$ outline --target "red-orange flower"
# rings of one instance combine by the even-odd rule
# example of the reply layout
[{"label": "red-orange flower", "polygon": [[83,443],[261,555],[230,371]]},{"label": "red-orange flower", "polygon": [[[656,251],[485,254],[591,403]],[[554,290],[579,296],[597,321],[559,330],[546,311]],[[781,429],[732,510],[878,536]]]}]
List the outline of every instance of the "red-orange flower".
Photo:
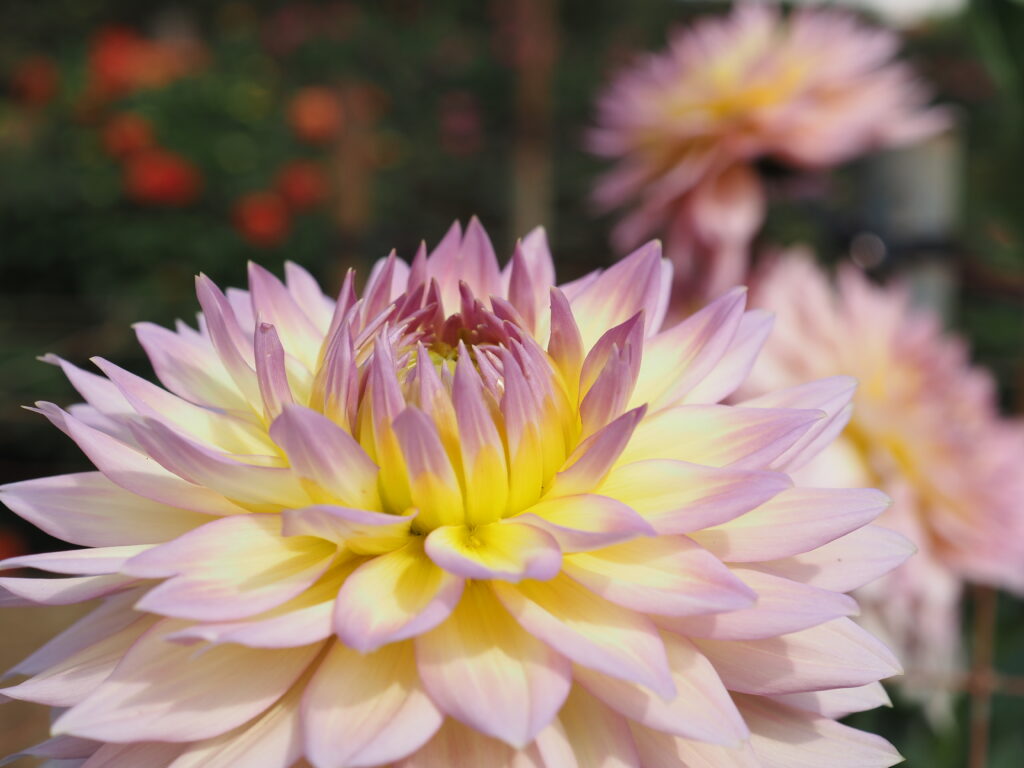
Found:
[{"label": "red-orange flower", "polygon": [[344,120],[344,112],[339,96],[331,89],[320,86],[302,88],[292,99],[288,109],[288,120],[297,137],[304,142],[316,144],[327,143],[336,137],[341,130]]},{"label": "red-orange flower", "polygon": [[42,106],[48,103],[55,95],[59,86],[59,74],[56,64],[49,57],[42,55],[33,55],[27,57],[17,64],[10,78],[10,84],[12,92],[19,101],[30,106]]},{"label": "red-orange flower", "polygon": [[246,194],[236,203],[233,215],[236,228],[248,243],[261,247],[273,247],[282,243],[289,233],[291,224],[289,210],[283,198],[277,193],[270,191],[262,191]]},{"label": "red-orange flower", "polygon": [[166,150],[154,148],[139,153],[132,157],[125,168],[124,185],[127,196],[138,203],[163,206],[184,206],[194,201],[201,191],[202,181],[199,170],[184,157]]},{"label": "red-orange flower", "polygon": [[147,119],[134,112],[123,112],[113,116],[103,128],[102,137],[103,146],[110,155],[120,159],[124,159],[154,146],[154,138],[152,126]]},{"label": "red-orange flower", "polygon": [[327,197],[329,190],[329,184],[320,167],[314,162],[303,160],[297,160],[289,163],[282,168],[278,174],[276,181],[276,188],[292,210],[296,211],[307,210],[323,202]]}]

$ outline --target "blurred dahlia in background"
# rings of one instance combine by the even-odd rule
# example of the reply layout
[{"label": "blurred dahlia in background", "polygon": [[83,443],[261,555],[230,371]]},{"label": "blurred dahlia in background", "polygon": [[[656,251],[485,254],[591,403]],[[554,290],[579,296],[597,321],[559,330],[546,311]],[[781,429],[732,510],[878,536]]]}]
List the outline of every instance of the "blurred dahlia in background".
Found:
[{"label": "blurred dahlia in background", "polygon": [[948,123],[945,112],[927,108],[928,93],[906,65],[894,60],[900,40],[892,31],[867,27],[845,12],[828,9],[798,9],[787,15],[766,3],[739,3],[727,17],[703,19],[674,34],[667,51],[645,56],[616,76],[598,100],[597,121],[588,138],[591,151],[616,162],[598,183],[593,194],[600,208],[625,210],[613,233],[613,242],[621,252],[656,234],[666,238],[666,252],[677,268],[677,299],[696,306],[745,281],[752,241],[764,221],[766,200],[756,164],[761,159],[800,169],[817,169],[839,164],[875,148],[912,142],[942,129]]},{"label": "blurred dahlia in background", "polygon": [[907,690],[928,697],[934,716],[948,715],[949,691],[960,677],[960,610],[966,581],[1024,594],[1024,477],[1020,463],[1024,453],[1024,424],[1000,417],[994,380],[989,372],[971,365],[965,342],[945,332],[938,314],[911,305],[909,293],[902,286],[876,287],[851,264],[840,271],[835,285],[808,253],[791,252],[769,262],[755,280],[752,303],[775,314],[775,328],[744,389],[749,393],[767,391],[826,376],[847,375],[859,380],[848,425],[838,439],[794,476],[800,482],[844,487],[877,486],[888,492],[894,503],[882,516],[881,523],[906,535],[920,551],[901,569],[856,593],[865,611],[862,622],[894,644],[908,663]]},{"label": "blurred dahlia in background", "polygon": [[888,703],[879,680],[900,671],[890,650],[850,620],[858,604],[845,594],[899,565],[911,551],[905,538],[870,524],[889,503],[879,490],[795,486],[789,475],[827,446],[846,412],[853,385],[842,376],[780,389],[738,405],[719,404],[742,383],[770,329],[765,313],[745,310],[745,292],[736,289],[682,322],[664,328],[672,270],[653,243],[608,269],[559,286],[543,230],[526,236],[503,271],[482,225],[474,219],[464,232],[455,224],[429,256],[422,246],[410,266],[392,255],[376,264],[360,298],[350,271],[336,302],[327,298],[307,271],[288,263],[285,282],[251,264],[248,290],[221,290],[203,275],[195,282],[203,313],[198,328],[138,324],[136,330],[164,389],[98,357],[99,377],[53,356],[87,402],[67,410],[41,401],[36,408],[77,443],[98,470],[8,484],[0,496],[17,514],[82,549],[10,558],[0,568],[30,567],[72,578],[2,577],[5,602],[62,605],[100,599],[99,607],[12,670],[30,676],[2,694],[55,707],[54,738],[28,751],[117,768],[197,766],[467,768],[550,768],[723,766],[885,768],[902,760],[886,740],[838,723],[835,718]]}]

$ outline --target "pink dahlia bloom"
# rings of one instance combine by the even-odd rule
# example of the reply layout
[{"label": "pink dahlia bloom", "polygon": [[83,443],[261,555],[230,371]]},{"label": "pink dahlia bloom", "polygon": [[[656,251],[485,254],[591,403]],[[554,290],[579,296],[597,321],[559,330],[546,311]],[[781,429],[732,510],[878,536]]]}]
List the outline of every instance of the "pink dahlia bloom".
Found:
[{"label": "pink dahlia bloom", "polygon": [[764,218],[765,201],[761,182],[751,163],[762,158],[805,170],[839,164],[874,148],[910,142],[943,128],[947,116],[925,106],[928,95],[906,65],[893,61],[899,41],[893,32],[863,26],[847,13],[826,9],[800,9],[783,18],[777,9],[762,3],[741,3],[728,17],[703,20],[674,35],[666,52],[647,56],[617,76],[599,100],[597,126],[590,135],[591,150],[616,162],[594,191],[601,207],[630,209],[612,233],[617,247],[627,250],[655,233],[663,233],[680,282],[692,301],[709,299],[744,280],[750,244]]},{"label": "pink dahlia bloom", "polygon": [[360,298],[349,275],[336,302],[325,297],[307,272],[288,264],[285,283],[252,265],[248,291],[221,290],[199,277],[200,328],[136,326],[163,388],[97,358],[103,378],[57,360],[88,403],[65,410],[44,402],[37,408],[79,444],[98,471],[16,483],[2,489],[3,500],[26,520],[85,549],[8,559],[5,567],[33,567],[69,577],[0,579],[9,600],[52,605],[99,599],[95,611],[12,670],[31,676],[3,693],[56,708],[54,738],[34,750],[111,768],[214,767],[591,768],[598,766],[891,766],[901,758],[885,741],[836,723],[834,718],[886,702],[878,680],[900,671],[893,654],[848,618],[858,606],[846,593],[903,562],[910,547],[903,538],[869,524],[889,503],[878,490],[794,487],[787,473],[826,444],[852,389],[844,378],[778,391],[737,407],[718,404],[742,381],[769,329],[764,313],[744,311],[745,292],[736,289],[677,326],[662,329],[671,274],[654,244],[606,270],[557,288],[543,231],[525,237],[503,272],[482,227],[474,219],[464,233],[455,225],[428,257],[422,248],[410,266],[392,256],[377,263]]},{"label": "pink dahlia bloom", "polygon": [[895,501],[880,521],[910,538],[921,551],[906,566],[858,592],[870,624],[900,649],[912,670],[926,679],[907,678],[911,686],[946,681],[956,668],[959,640],[959,608],[964,580],[1024,593],[1024,480],[1019,464],[1024,452],[1024,425],[999,418],[992,376],[970,364],[965,343],[944,333],[938,316],[912,307],[905,289],[873,287],[854,267],[841,270],[836,287],[807,254],[790,254],[777,260],[757,283],[756,304],[777,313],[776,328],[747,385],[755,391],[767,391],[823,376],[848,375],[860,380],[851,419],[842,436],[795,475],[800,482],[855,487],[865,483],[883,488]]}]

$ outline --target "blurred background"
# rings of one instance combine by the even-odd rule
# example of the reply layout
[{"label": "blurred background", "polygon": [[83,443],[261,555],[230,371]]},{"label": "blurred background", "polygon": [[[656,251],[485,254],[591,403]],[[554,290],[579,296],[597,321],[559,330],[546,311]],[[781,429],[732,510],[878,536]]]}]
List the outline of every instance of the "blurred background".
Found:
[{"label": "blurred background", "polygon": [[[286,258],[304,264],[332,292],[349,266],[362,267],[394,248],[409,258],[421,239],[434,244],[454,220],[479,215],[502,255],[534,225],[546,225],[563,280],[606,264],[616,256],[607,245],[611,221],[596,214],[588,196],[603,163],[582,150],[596,95],[611,72],[642,51],[663,48],[667,31],[697,14],[722,11],[729,4],[667,0],[386,0],[358,3],[131,2],[127,0],[5,0],[0,6],[0,483],[90,468],[72,444],[24,405],[43,398],[65,404],[76,398],[58,369],[35,359],[53,352],[82,366],[95,354],[151,376],[129,326],[144,319],[166,325],[195,316],[193,276],[202,270],[222,285],[241,285],[249,258],[279,272]],[[917,146],[876,155],[824,175],[763,168],[772,202],[762,241],[813,244],[826,259],[849,253],[866,269],[909,275],[916,289],[971,340],[976,360],[996,372],[1006,412],[1024,411],[1024,164],[1024,4],[1017,0],[868,0],[849,3],[867,18],[903,29],[908,58],[955,114],[955,130]],[[989,595],[968,604],[963,631],[976,673],[956,682],[955,723],[934,726],[910,703],[860,716],[856,722],[897,743],[913,767],[1020,767],[1024,744],[1024,609],[1019,601]],[[5,613],[0,663],[5,668],[52,631],[42,612]],[[0,754],[32,742],[46,726],[19,703],[0,707]],[[0,557],[60,547],[4,511],[0,519]],[[997,613],[995,633],[972,644],[978,608]]]}]

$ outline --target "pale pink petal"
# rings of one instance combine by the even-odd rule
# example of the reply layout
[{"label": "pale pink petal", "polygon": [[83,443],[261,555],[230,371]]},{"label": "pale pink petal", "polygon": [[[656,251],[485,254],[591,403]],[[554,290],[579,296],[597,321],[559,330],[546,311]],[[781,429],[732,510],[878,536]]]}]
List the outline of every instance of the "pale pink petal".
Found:
[{"label": "pale pink petal", "polygon": [[219,621],[198,623],[168,636],[169,641],[188,644],[205,643],[215,644],[234,643],[255,648],[289,648],[309,645],[326,639],[334,633],[333,617],[336,597],[346,577],[364,561],[359,557],[338,562],[322,576],[320,580],[298,596],[263,613],[236,621]]},{"label": "pale pink petal", "polygon": [[632,735],[644,768],[764,768],[748,742],[744,742],[735,748],[722,746],[697,740],[685,739],[635,724],[630,722]]},{"label": "pale pink petal", "polygon": [[892,706],[891,701],[882,684],[876,682],[857,687],[779,695],[772,698],[794,708],[835,719],[843,718],[852,713],[874,709],[881,706]]},{"label": "pale pink petal", "polygon": [[606,599],[634,610],[659,615],[679,616],[733,610],[751,605],[757,595],[714,556],[684,536],[662,536],[655,538],[641,538],[594,551],[567,555],[564,561],[564,572]]},{"label": "pale pink petal", "polygon": [[0,487],[0,501],[21,517],[52,536],[81,546],[111,546],[162,542],[176,537],[208,521],[209,517],[195,512],[170,507],[129,492],[115,485],[99,471],[42,478],[14,483]]},{"label": "pale pink petal", "polygon": [[610,709],[579,686],[574,686],[565,705],[559,713],[559,719],[573,748],[579,768],[641,768],[640,759],[626,719]]},{"label": "pale pink petal", "polygon": [[551,329],[547,350],[555,366],[561,374],[571,400],[575,402],[578,394],[577,388],[585,353],[582,337],[567,299],[563,293],[555,287],[550,289],[550,299]]},{"label": "pale pink petal", "polygon": [[309,676],[307,672],[286,694],[256,719],[218,736],[186,745],[184,752],[166,768],[237,768],[242,765],[248,768],[292,768],[303,754],[299,707],[304,685]]},{"label": "pale pink petal", "polygon": [[294,404],[294,397],[289,383],[286,369],[285,352],[274,326],[267,322],[260,322],[256,325],[254,337],[254,351],[257,380],[264,407],[264,415],[267,420],[273,420],[286,406]]},{"label": "pale pink petal", "polygon": [[362,654],[335,642],[307,686],[302,701],[302,723],[305,754],[316,768],[367,768],[389,763],[407,756],[428,741],[440,727],[443,717],[422,689],[411,644],[407,642],[391,644],[369,654]]},{"label": "pale pink petal", "polygon": [[773,329],[775,316],[763,310],[755,309],[744,313],[732,343],[709,375],[691,389],[682,399],[682,403],[699,404],[704,403],[709,404],[718,403],[736,391],[747,379]]},{"label": "pale pink petal", "polygon": [[280,280],[263,268],[250,261],[248,273],[253,316],[273,325],[279,334],[285,349],[311,369],[314,367],[322,338],[321,333],[294,299]]},{"label": "pale pink petal", "polygon": [[663,644],[656,628],[648,618],[603,600],[579,584],[562,575],[548,582],[528,582],[518,585],[494,584],[493,588],[500,601],[525,630],[577,664],[599,672],[644,686],[669,699],[676,694]]},{"label": "pale pink petal", "polygon": [[[197,656],[191,648],[166,642],[165,636],[184,627],[180,621],[164,620],[143,635],[123,657],[115,670],[91,695],[58,718],[53,727],[54,734],[69,734],[117,743],[155,739],[172,742],[196,741],[225,733],[263,712],[287,691],[320,650],[318,646],[290,649],[258,650],[234,646],[219,646]],[[131,728],[124,728],[130,718]]]},{"label": "pale pink petal", "polygon": [[113,482],[131,492],[160,503],[210,515],[230,515],[245,511],[221,495],[207,488],[194,485],[166,470],[144,454],[116,439],[84,424],[50,404],[39,404],[47,416],[70,436],[99,470]]},{"label": "pale pink petal", "polygon": [[813,550],[782,559],[752,564],[753,567],[773,574],[800,581],[814,586],[839,592],[847,592],[869,583],[900,566],[916,551],[915,546],[903,535],[878,526],[868,525]]},{"label": "pale pink petal", "polygon": [[711,661],[729,689],[738,692],[770,695],[859,686],[901,673],[899,662],[882,643],[848,619],[841,618],[822,625],[779,637],[745,641],[721,641],[695,637],[694,642]]},{"label": "pale pink petal", "polygon": [[311,537],[285,538],[281,537],[281,517],[276,515],[239,515],[212,522],[177,539],[144,552],[124,565],[124,573],[142,578],[165,579],[138,602],[139,609],[171,616],[201,620],[228,620],[252,616],[274,607],[298,595],[314,583],[329,567],[337,549],[333,543]]},{"label": "pale pink petal", "polygon": [[387,643],[409,638],[433,628],[448,617],[461,597],[464,581],[434,565],[423,552],[421,543],[413,541],[404,548],[373,559],[360,566],[345,582],[337,597],[334,616],[335,631],[346,644],[365,653],[373,651]]},{"label": "pale pink petal", "polygon": [[885,494],[873,489],[840,489],[790,488],[749,513],[719,526],[694,533],[693,538],[725,561],[744,562],[771,560],[805,553],[858,529],[871,522],[889,506],[890,500]]},{"label": "pale pink petal", "polygon": [[104,744],[88,759],[83,763],[82,768],[166,768],[182,751],[182,745],[153,742],[151,743],[114,744]]},{"label": "pale pink petal", "polygon": [[377,490],[378,468],[355,439],[347,432],[325,417],[312,410],[298,406],[288,406],[270,426],[270,436],[284,449],[294,470],[336,497],[343,503],[364,509],[375,509],[380,507],[380,498]]},{"label": "pale pink petal", "polygon": [[0,588],[16,597],[35,603],[49,605],[66,605],[83,602],[115,593],[129,588],[138,583],[137,579],[128,576],[114,575],[104,575],[50,579],[5,577],[0,578]]},{"label": "pale pink petal", "polygon": [[886,741],[878,736],[860,731],[838,723],[831,719],[817,716],[756,697],[739,696],[737,703],[751,729],[751,744],[763,768],[820,768],[823,764],[835,768],[887,768],[903,761],[902,756]]},{"label": "pale pink petal", "polygon": [[71,707],[86,699],[112,672],[136,641],[156,623],[158,617],[134,614],[135,621],[84,646],[23,682],[0,690],[3,695],[14,699],[29,701],[55,707]]},{"label": "pale pink petal", "polygon": [[17,556],[0,561],[0,571],[18,568],[32,568],[57,573],[73,575],[102,575],[118,573],[127,560],[151,548],[151,545],[123,545],[123,546],[88,548]]},{"label": "pale pink petal", "polygon": [[544,530],[554,538],[563,552],[581,551],[601,548],[640,536],[652,536],[656,534],[653,526],[632,508],[609,497],[592,494],[578,495],[543,499],[513,519]]},{"label": "pale pink petal", "polygon": [[444,723],[436,735],[425,746],[408,757],[395,763],[393,768],[453,768],[457,766],[477,766],[489,768],[556,768],[556,766],[543,766],[527,759],[524,755],[501,741],[488,737],[474,729],[449,718]]},{"label": "pale pink petal", "polygon": [[824,418],[823,412],[812,410],[745,408],[716,405],[684,405],[662,410],[649,416],[639,424],[632,439],[620,458],[620,464],[654,458],[673,459],[711,466],[729,466],[739,469],[761,469],[787,450],[818,421]]},{"label": "pale pink petal", "polygon": [[79,368],[55,355],[47,355],[40,360],[58,365],[75,388],[87,403],[106,416],[124,415],[135,413],[132,405],[118,387],[110,380]]},{"label": "pale pink petal", "polygon": [[93,363],[106,374],[130,404],[133,412],[162,421],[170,427],[183,432],[193,438],[225,451],[244,454],[265,453],[274,449],[262,429],[255,424],[232,414],[195,405],[101,358],[92,358]]},{"label": "pale pink petal", "polygon": [[858,614],[857,602],[843,593],[832,592],[746,568],[733,566],[729,569],[757,594],[757,602],[748,608],[709,615],[682,617],[666,617],[661,622],[663,626],[685,636],[732,640],[761,639],[794,632],[821,624],[836,618]]},{"label": "pale pink petal", "polygon": [[288,290],[297,304],[315,325],[320,332],[326,332],[330,324],[335,303],[323,293],[315,278],[303,267],[291,261],[284,261],[285,282]]},{"label": "pale pink petal", "polygon": [[647,336],[658,329],[652,325],[656,319],[661,302],[661,283],[664,275],[661,265],[661,246],[658,241],[652,241],[609,268],[571,299],[572,310],[580,327],[585,349],[589,349],[606,330],[619,324],[645,309],[645,327]]},{"label": "pale pink petal", "polygon": [[719,363],[734,341],[743,316],[746,300],[746,289],[739,288],[731,291],[672,328],[664,331],[650,339],[646,344],[637,382],[630,404],[634,406],[646,403],[652,412],[660,408],[677,404],[695,387],[711,375],[720,376]]},{"label": "pale pink petal", "polygon": [[646,409],[643,405],[622,415],[585,440],[566,461],[566,467],[555,476],[549,494],[561,496],[574,495],[593,491],[601,482],[624,451],[628,453],[631,439],[644,417]]},{"label": "pale pink petal", "polygon": [[108,597],[95,609],[66,629],[9,670],[6,674],[36,674],[56,665],[72,655],[120,631],[136,621],[140,617],[130,608],[138,598],[140,591],[136,589]]},{"label": "pale pink petal", "polygon": [[296,475],[287,468],[246,463],[227,456],[186,438],[158,421],[145,419],[143,424],[132,424],[133,434],[149,455],[169,471],[200,488],[208,488],[240,504],[247,505],[254,511],[275,511],[281,507],[303,506],[309,503],[309,496]]},{"label": "pale pink petal", "polygon": [[430,696],[446,713],[477,730],[519,748],[525,747],[552,721],[564,702],[570,687],[570,668],[566,659],[520,628],[483,583],[470,582],[459,605],[447,621],[415,640],[419,672]]},{"label": "pale pink petal", "polygon": [[350,430],[354,428],[358,407],[359,372],[355,361],[356,353],[350,326],[341,324],[336,333],[325,340],[324,358],[313,379],[309,403],[311,407],[319,408],[325,416],[343,428]]},{"label": "pale pink petal", "polygon": [[677,693],[673,698],[665,699],[638,685],[611,678],[599,673],[579,668],[573,669],[576,681],[611,708],[641,725],[678,736],[695,739],[725,746],[737,746],[749,733],[714,667],[693,644],[681,637],[665,634],[663,639]]},{"label": "pale pink petal", "polygon": [[788,450],[773,462],[772,468],[792,472],[800,468],[834,441],[846,426],[852,413],[850,402],[857,386],[856,380],[848,376],[837,376],[786,389],[777,390],[739,404],[745,407],[816,409],[825,412],[826,418],[819,422]]},{"label": "pale pink petal", "polygon": [[788,477],[781,473],[708,467],[679,461],[652,459],[614,467],[597,489],[598,493],[625,503],[645,518],[659,534],[688,533],[727,522],[761,505],[792,485]]},{"label": "pale pink petal", "polygon": [[203,309],[203,315],[211,342],[224,368],[228,373],[235,386],[252,408],[258,410],[263,406],[253,365],[252,344],[240,327],[238,320],[226,297],[205,275],[199,275],[196,280],[197,297]]},{"label": "pale pink petal", "polygon": [[140,344],[145,351],[160,382],[172,392],[186,400],[199,404],[246,412],[250,411],[250,403],[241,393],[210,342],[198,343],[169,330],[151,323],[138,323],[134,327]]}]

